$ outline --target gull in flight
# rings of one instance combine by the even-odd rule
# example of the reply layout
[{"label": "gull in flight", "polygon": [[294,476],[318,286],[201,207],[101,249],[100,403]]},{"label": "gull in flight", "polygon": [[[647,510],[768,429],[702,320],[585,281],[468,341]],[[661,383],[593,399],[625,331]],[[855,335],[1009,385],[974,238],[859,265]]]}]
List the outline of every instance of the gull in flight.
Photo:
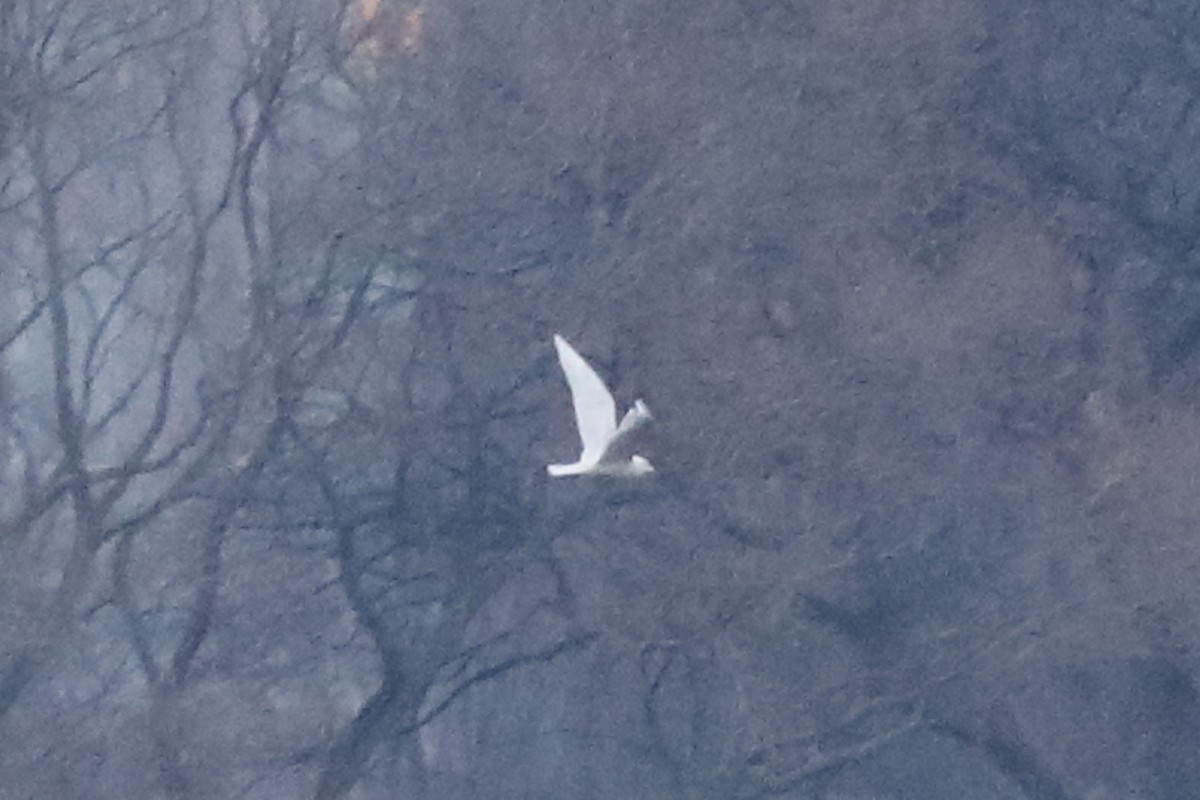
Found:
[{"label": "gull in flight", "polygon": [[593,474],[628,477],[645,475],[655,471],[649,461],[640,455],[631,454],[628,448],[631,433],[653,418],[642,399],[638,399],[617,425],[615,400],[598,374],[562,336],[555,334],[553,338],[559,361],[571,392],[578,430],[583,447],[579,460],[572,464],[551,464],[546,468],[551,476],[589,475]]}]

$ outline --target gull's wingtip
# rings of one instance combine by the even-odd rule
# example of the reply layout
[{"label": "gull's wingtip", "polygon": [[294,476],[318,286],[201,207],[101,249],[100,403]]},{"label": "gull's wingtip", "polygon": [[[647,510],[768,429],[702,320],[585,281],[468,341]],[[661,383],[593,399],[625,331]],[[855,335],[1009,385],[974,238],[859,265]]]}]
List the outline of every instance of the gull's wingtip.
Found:
[{"label": "gull's wingtip", "polygon": [[655,419],[653,415],[643,400],[639,398],[634,402],[634,410],[639,416],[649,420]]},{"label": "gull's wingtip", "polygon": [[552,339],[555,349],[561,359],[568,356],[568,354],[575,354],[574,348],[564,337],[557,333],[553,333]]}]

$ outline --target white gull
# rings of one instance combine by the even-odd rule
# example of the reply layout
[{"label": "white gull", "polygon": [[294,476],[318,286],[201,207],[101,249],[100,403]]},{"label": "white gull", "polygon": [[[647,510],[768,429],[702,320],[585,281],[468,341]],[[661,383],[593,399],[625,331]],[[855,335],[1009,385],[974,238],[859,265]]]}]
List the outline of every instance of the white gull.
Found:
[{"label": "white gull", "polygon": [[655,471],[647,458],[629,452],[630,434],[653,418],[643,400],[638,399],[617,425],[615,401],[610,391],[596,372],[562,336],[555,334],[553,338],[559,361],[571,392],[578,430],[583,448],[578,460],[571,464],[551,464],[546,468],[551,476],[604,475],[627,477],[642,476]]}]

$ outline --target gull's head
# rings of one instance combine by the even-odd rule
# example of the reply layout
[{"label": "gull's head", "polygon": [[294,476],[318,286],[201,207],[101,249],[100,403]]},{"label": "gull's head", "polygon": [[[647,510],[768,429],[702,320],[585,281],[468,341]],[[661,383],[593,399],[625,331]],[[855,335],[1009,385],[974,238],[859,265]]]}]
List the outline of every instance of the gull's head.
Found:
[{"label": "gull's head", "polygon": [[630,475],[635,476],[645,475],[655,472],[654,468],[647,459],[639,455],[633,455],[630,460]]}]

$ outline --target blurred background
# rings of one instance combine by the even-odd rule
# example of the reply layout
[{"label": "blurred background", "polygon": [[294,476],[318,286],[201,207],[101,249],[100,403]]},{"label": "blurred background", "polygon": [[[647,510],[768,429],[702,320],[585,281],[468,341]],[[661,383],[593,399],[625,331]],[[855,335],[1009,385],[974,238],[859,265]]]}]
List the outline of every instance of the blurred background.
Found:
[{"label": "blurred background", "polygon": [[[7,798],[628,798],[872,800],[1173,800],[1200,796],[1200,485],[1200,7],[1185,1],[820,0],[0,0],[0,796]],[[610,383],[621,407],[643,396],[658,418],[644,452],[660,471],[651,480],[547,479],[544,465],[578,453],[569,395],[549,340],[567,336]]]}]

